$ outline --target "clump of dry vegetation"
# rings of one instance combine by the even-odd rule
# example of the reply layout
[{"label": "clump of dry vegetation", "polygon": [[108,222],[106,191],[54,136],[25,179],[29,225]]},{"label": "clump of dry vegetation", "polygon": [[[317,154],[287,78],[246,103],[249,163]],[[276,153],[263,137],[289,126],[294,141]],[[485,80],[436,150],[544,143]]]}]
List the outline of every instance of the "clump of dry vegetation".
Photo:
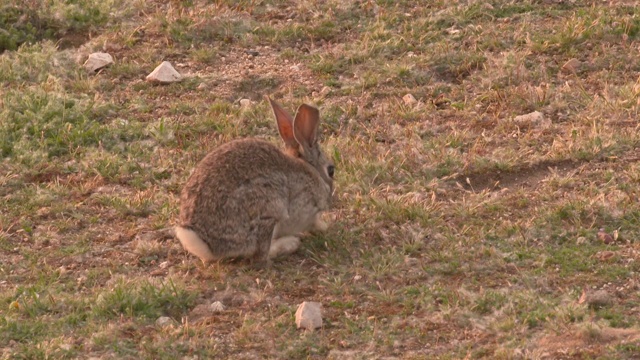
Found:
[{"label": "clump of dry vegetation", "polygon": [[[326,1],[184,1],[60,0],[20,5],[0,0],[0,245],[0,353],[3,358],[374,358],[632,358],[639,353],[640,187],[639,83],[640,11],[632,1]],[[277,142],[277,132],[263,97],[267,93],[290,108],[304,101],[318,105],[323,117],[323,142],[336,163],[336,202],[328,232],[306,236],[300,251],[259,272],[241,261],[203,266],[162,230],[176,220],[179,191],[195,164],[212,148],[231,139],[253,135]],[[294,311],[303,300],[323,303],[325,327],[309,334],[295,330]],[[162,60],[170,60],[186,80],[166,87],[149,84],[143,78]],[[95,74],[86,74],[81,62],[94,50],[112,53],[116,64]],[[515,121],[515,116],[541,111],[545,121]],[[614,239],[606,244],[597,236],[600,227]],[[252,106],[240,107],[239,99],[252,99]],[[223,303],[223,310],[211,311],[210,303]],[[402,101],[409,92],[418,102]]]}]

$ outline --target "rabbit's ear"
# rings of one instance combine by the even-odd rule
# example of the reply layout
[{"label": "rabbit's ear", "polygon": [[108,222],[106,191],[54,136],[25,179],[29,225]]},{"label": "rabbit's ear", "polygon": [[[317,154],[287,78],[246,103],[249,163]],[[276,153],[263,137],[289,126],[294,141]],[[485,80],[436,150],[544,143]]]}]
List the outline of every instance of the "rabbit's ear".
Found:
[{"label": "rabbit's ear", "polygon": [[318,109],[307,104],[303,104],[298,108],[294,122],[294,135],[297,142],[305,148],[310,148],[316,146],[317,138],[316,136],[319,123],[319,113]]},{"label": "rabbit's ear", "polygon": [[284,142],[287,147],[294,148],[298,149],[299,145],[294,136],[293,121],[290,115],[278,104],[269,97],[267,97],[272,107],[277,124],[280,135]]}]

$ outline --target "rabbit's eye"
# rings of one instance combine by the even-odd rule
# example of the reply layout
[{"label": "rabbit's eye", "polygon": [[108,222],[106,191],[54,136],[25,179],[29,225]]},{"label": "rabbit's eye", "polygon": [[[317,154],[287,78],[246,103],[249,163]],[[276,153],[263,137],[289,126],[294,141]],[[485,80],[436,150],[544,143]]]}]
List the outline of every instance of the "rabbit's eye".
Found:
[{"label": "rabbit's eye", "polygon": [[334,176],[334,171],[335,169],[333,165],[329,165],[327,168],[327,172],[330,178],[333,178]]}]

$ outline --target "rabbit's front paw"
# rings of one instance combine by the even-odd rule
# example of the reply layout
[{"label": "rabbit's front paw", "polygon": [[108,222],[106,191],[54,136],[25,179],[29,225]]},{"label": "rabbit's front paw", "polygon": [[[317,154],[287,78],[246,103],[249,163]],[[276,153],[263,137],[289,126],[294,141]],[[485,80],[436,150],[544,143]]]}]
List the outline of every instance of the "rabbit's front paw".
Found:
[{"label": "rabbit's front paw", "polygon": [[317,214],[314,223],[314,228],[315,230],[323,232],[327,230],[329,226],[322,218],[320,214]]},{"label": "rabbit's front paw", "polygon": [[277,256],[286,254],[290,254],[294,252],[299,248],[300,244],[300,239],[297,237],[291,236],[288,236],[273,240],[269,252],[269,257],[273,258]]}]

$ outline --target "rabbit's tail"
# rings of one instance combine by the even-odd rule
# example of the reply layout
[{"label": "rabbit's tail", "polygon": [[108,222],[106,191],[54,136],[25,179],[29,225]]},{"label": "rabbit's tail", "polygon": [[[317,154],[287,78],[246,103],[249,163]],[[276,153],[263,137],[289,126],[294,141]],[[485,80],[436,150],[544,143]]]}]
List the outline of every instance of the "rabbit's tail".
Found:
[{"label": "rabbit's tail", "polygon": [[184,228],[178,225],[175,229],[176,236],[179,240],[184,248],[185,249],[192,254],[200,258],[204,263],[216,260],[214,255],[209,247],[194,231]]}]

